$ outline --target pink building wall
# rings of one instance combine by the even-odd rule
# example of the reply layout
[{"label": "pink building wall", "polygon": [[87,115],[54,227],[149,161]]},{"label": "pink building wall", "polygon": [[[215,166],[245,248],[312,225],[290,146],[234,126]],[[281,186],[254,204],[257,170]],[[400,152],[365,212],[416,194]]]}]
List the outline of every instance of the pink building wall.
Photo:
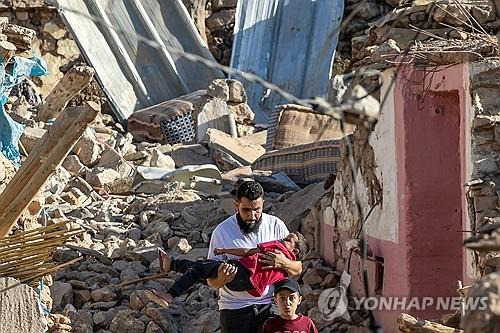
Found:
[{"label": "pink building wall", "polygon": [[[461,244],[466,235],[460,231],[469,229],[464,183],[468,178],[468,144],[470,127],[467,65],[456,65],[430,74],[408,66],[399,71],[390,95],[394,103],[387,103],[383,112],[394,112],[394,124],[396,159],[397,194],[395,206],[398,211],[397,241],[389,241],[369,236],[368,241],[375,256],[383,258],[383,276],[376,276],[376,264],[369,262],[370,295],[375,295],[375,285],[382,286],[381,296],[456,297],[457,280],[470,282],[471,278],[467,272],[467,255]],[[351,291],[356,295],[363,296],[360,259],[354,254],[351,263]],[[401,311],[376,311],[375,315],[387,332],[397,332],[396,318]],[[332,244],[333,226],[325,224],[323,254],[326,262],[333,263],[333,251]],[[439,318],[450,311],[437,311],[433,309],[424,311],[407,311],[411,314],[423,318]],[[342,232],[344,242],[348,239],[347,232]]]}]

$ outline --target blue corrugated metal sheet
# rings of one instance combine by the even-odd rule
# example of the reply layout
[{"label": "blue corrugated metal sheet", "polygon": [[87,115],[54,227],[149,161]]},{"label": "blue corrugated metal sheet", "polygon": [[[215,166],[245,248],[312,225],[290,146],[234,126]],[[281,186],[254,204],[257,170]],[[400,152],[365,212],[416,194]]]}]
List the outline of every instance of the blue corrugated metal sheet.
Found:
[{"label": "blue corrugated metal sheet", "polygon": [[[236,14],[235,35],[231,62],[231,66],[245,72],[250,72],[258,75],[276,84],[285,90],[301,98],[309,98],[315,96],[325,96],[328,88],[334,54],[338,39],[338,29],[342,20],[344,0],[246,0],[238,2]],[[265,94],[263,87],[258,84],[248,82],[244,82],[250,105],[255,114],[257,122],[266,122],[272,109],[277,105],[287,102],[273,92],[262,104],[262,99]]]},{"label": "blue corrugated metal sheet", "polygon": [[[117,115],[123,122],[135,111],[201,89],[205,89],[213,79],[223,77],[222,72],[209,68],[202,64],[191,62],[163,49],[156,49],[136,39],[131,33],[137,34],[164,45],[181,49],[187,52],[214,59],[199,35],[186,10],[180,0],[57,0],[63,18],[69,27],[83,54],[94,68],[106,94],[114,107]],[[116,30],[83,17],[77,13],[95,16],[102,22],[129,33],[123,34]]]}]

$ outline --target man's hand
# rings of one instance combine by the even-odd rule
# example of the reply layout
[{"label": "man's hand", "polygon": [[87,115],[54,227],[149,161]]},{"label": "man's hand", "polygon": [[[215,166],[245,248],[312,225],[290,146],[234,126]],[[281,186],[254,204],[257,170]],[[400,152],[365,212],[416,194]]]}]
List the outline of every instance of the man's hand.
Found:
[{"label": "man's hand", "polygon": [[214,252],[214,255],[220,255],[225,253],[225,249],[223,248],[215,248],[213,252]]},{"label": "man's hand", "polygon": [[218,274],[216,278],[212,279],[207,279],[208,284],[212,287],[215,288],[219,288],[232,281],[236,275],[237,271],[238,270],[236,266],[231,264],[225,263],[224,263],[219,266],[218,270]]},{"label": "man's hand", "polygon": [[282,269],[286,269],[291,261],[291,260],[286,257],[281,251],[275,250],[273,252],[269,252],[264,254],[260,254],[259,258],[259,262],[263,263],[264,264],[263,269],[270,269],[275,268]]},{"label": "man's hand", "polygon": [[302,263],[299,261],[294,261],[287,258],[282,252],[276,250],[273,252],[269,252],[265,254],[260,254],[259,261],[264,264],[263,268],[266,269],[277,268],[285,270],[290,277],[297,276],[301,274],[302,270]]}]

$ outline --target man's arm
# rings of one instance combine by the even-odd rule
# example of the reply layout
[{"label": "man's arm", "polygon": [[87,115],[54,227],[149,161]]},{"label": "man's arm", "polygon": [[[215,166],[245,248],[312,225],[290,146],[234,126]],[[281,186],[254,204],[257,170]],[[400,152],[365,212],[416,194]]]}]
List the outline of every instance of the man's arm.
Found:
[{"label": "man's arm", "polygon": [[229,254],[242,257],[250,256],[256,253],[261,253],[260,249],[256,248],[234,248],[230,249],[224,248],[217,248],[213,250],[215,255],[225,254]]},{"label": "man's arm", "polygon": [[[218,274],[216,278],[211,278],[207,279],[207,284],[214,288],[220,288],[229,282],[233,280],[237,272],[237,268],[233,265],[224,263],[219,266],[218,270]],[[217,227],[212,234],[209,246],[208,259],[217,259],[221,260],[222,258],[214,254],[214,249],[223,245],[223,243],[218,232],[217,233]]]},{"label": "man's arm", "polygon": [[218,274],[216,278],[209,278],[207,279],[207,283],[210,287],[219,289],[227,283],[233,280],[235,276],[237,271],[237,267],[233,265],[226,263],[224,263],[219,266],[218,270]]},{"label": "man's arm", "polygon": [[295,261],[287,258],[281,251],[275,250],[275,251],[266,253],[261,255],[259,260],[264,264],[263,268],[266,269],[277,268],[285,270],[290,277],[297,276],[302,273],[302,263],[299,261]]}]

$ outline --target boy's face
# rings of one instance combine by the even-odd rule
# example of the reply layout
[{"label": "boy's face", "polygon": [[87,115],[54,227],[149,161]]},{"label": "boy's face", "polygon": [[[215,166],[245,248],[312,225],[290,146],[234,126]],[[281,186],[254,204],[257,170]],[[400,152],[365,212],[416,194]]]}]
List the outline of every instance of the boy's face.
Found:
[{"label": "boy's face", "polygon": [[285,247],[291,252],[295,254],[296,257],[300,251],[297,248],[298,238],[296,234],[295,233],[291,233],[285,238],[284,238],[282,242]]},{"label": "boy's face", "polygon": [[295,319],[294,317],[296,313],[297,308],[300,303],[302,299],[298,292],[294,292],[285,288],[280,290],[276,293],[274,297],[277,304],[279,308],[280,316],[286,319]]}]

